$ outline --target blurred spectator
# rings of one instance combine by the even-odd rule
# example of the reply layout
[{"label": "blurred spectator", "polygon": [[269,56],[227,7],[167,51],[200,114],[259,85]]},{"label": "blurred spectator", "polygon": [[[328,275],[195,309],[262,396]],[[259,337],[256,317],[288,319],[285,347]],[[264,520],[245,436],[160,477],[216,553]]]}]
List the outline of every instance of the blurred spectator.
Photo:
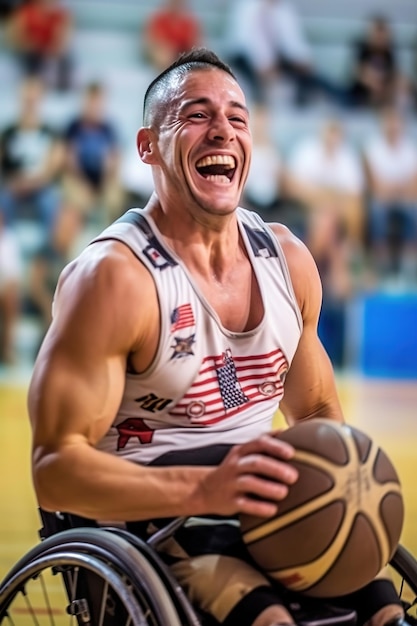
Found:
[{"label": "blurred spectator", "polygon": [[364,184],[364,176],[359,156],[345,139],[341,123],[337,119],[326,120],[318,137],[307,137],[296,144],[288,160],[285,182],[286,194],[302,203],[306,210],[307,227],[305,240],[317,264],[321,277],[323,288],[323,301],[319,324],[319,335],[335,368],[342,368],[345,364],[346,305],[352,294],[355,287],[353,268],[362,257],[364,204],[363,200]]},{"label": "blurred spectator", "polygon": [[22,265],[18,243],[15,237],[13,230],[7,227],[4,222],[4,217],[0,208],[0,364],[11,364],[15,361],[14,348],[14,333],[20,310],[20,291],[22,276]]},{"label": "blurred spectator", "polygon": [[270,126],[269,112],[265,107],[257,106],[251,113],[251,129],[253,141],[253,146],[250,170],[246,183],[244,193],[244,204],[265,216],[276,210],[280,202],[282,167],[282,161],[279,154],[278,149],[273,140]]},{"label": "blurred spectator", "polygon": [[383,16],[374,16],[369,22],[366,32],[355,44],[353,58],[352,82],[349,89],[349,100],[354,106],[379,107],[397,103],[403,103],[404,99],[411,98],[411,93],[407,94],[410,90],[407,79],[402,74],[398,65],[396,51],[390,24]]},{"label": "blurred spectator", "polygon": [[145,58],[155,70],[158,73],[170,65],[180,53],[188,51],[202,43],[202,30],[199,19],[191,11],[186,0],[164,0],[160,7],[153,12],[145,23],[142,33],[142,45]]},{"label": "blurred spectator", "polygon": [[20,111],[15,122],[4,129],[0,136],[0,152],[2,187],[0,194],[0,202],[8,224],[23,216],[38,221],[47,229],[51,227],[58,205],[58,191],[55,185],[57,178],[61,172],[63,157],[62,143],[56,132],[42,122],[40,109],[43,95],[43,87],[37,78],[32,77],[25,80],[20,87]]},{"label": "blurred spectator", "polygon": [[59,276],[63,268],[74,258],[77,251],[77,245],[84,223],[81,213],[68,202],[64,202],[57,213],[52,232],[50,236],[45,238],[38,251],[34,253],[29,263],[28,274],[28,282],[25,307],[26,312],[38,318],[41,325],[41,341],[50,324],[52,317],[52,303]]},{"label": "blurred spectator", "polygon": [[59,0],[30,0],[25,2],[14,11],[9,21],[8,28],[8,38],[11,46],[18,55],[24,74],[30,76],[35,75],[45,80],[47,85],[64,91],[71,87],[71,74],[72,64],[69,50],[72,31],[72,17],[69,11],[60,4]]},{"label": "blurred spectator", "polygon": [[303,203],[308,210],[308,243],[314,256],[319,254],[328,247],[328,239],[333,239],[336,232],[341,231],[354,251],[359,252],[362,247],[364,236],[364,173],[359,155],[345,139],[341,123],[337,119],[326,120],[318,137],[307,137],[295,145],[287,163],[286,192],[289,196]]},{"label": "blurred spectator", "polygon": [[66,144],[66,159],[64,175],[64,189],[73,202],[77,204],[82,212],[96,218],[101,222],[108,223],[118,216],[122,210],[123,196],[120,180],[120,155],[119,144],[116,130],[112,122],[106,117],[105,108],[105,91],[102,85],[94,82],[87,85],[84,92],[82,105],[80,113],[69,124],[65,131],[64,136]]},{"label": "blurred spectator", "polygon": [[369,211],[369,238],[372,256],[375,262],[378,273],[383,277],[392,273],[401,272],[411,280],[415,281],[417,276],[417,149],[415,141],[406,130],[403,116],[396,110],[388,107],[381,115],[379,132],[364,145],[364,153],[367,170],[370,196]]},{"label": "blurred spectator", "polygon": [[321,311],[319,320],[318,333],[335,369],[342,369],[346,364],[346,342],[347,306],[354,292],[355,286],[355,277],[352,271],[353,260],[352,253],[347,240],[333,229],[326,238],[327,243],[326,248],[322,248],[315,258],[322,282],[323,294]]},{"label": "blurred spectator", "polygon": [[311,49],[302,28],[298,14],[290,0],[235,0],[232,4],[225,36],[225,43],[228,49],[229,61],[234,70],[239,73],[248,84],[252,101],[259,103],[266,102],[268,89],[276,80],[280,73],[295,83],[296,91],[295,98],[296,104],[302,105],[308,103],[312,95],[319,90],[339,102],[344,102],[345,95],[341,89],[319,74],[314,66]]}]

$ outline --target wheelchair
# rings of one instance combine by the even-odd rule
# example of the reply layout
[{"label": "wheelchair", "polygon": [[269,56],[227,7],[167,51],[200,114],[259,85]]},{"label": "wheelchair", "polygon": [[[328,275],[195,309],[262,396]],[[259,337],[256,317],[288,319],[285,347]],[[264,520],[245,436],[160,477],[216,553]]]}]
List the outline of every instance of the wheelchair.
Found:
[{"label": "wheelchair", "polygon": [[[192,605],[166,565],[157,554],[156,545],[182,524],[184,520],[176,519],[145,541],[126,529],[114,526],[100,527],[94,522],[72,515],[40,512],[43,524],[40,534],[42,541],[18,561],[0,584],[0,625],[20,626],[48,624],[52,626],[74,625],[107,626],[217,626],[212,618],[197,611]],[[393,578],[410,624],[417,625],[417,561],[401,544],[389,563]],[[336,619],[326,621],[326,625],[346,626],[347,620]],[[303,626],[312,626],[317,622],[306,620],[296,620]]]}]

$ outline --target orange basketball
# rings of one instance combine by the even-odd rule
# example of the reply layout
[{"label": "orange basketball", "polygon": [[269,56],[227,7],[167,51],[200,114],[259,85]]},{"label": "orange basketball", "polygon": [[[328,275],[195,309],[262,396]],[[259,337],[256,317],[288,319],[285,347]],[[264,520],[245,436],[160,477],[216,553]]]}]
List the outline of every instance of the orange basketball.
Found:
[{"label": "orange basketball", "polygon": [[298,424],[280,433],[278,437],[292,444],[297,451],[292,462],[299,472],[299,479],[289,490],[288,496],[283,500],[275,517],[267,519],[244,515],[240,519],[243,539],[251,555],[260,567],[286,587],[316,597],[333,597],[349,593],[363,586],[374,578],[392,556],[399,542],[404,516],[404,506],[399,480],[395,469],[385,452],[374,443],[371,438],[356,428],[326,419],[316,418]]}]

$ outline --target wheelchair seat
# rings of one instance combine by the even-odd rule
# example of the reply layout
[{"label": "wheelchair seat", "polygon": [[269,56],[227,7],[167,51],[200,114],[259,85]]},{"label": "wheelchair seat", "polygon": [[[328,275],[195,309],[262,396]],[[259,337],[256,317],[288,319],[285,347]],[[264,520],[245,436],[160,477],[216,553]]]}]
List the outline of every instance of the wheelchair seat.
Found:
[{"label": "wheelchair seat", "polygon": [[[42,526],[40,533],[42,541],[19,560],[0,584],[0,623],[23,626],[27,624],[60,626],[66,624],[89,624],[93,626],[218,626],[217,622],[193,607],[180,586],[155,549],[155,535],[149,542],[126,529],[112,525],[103,527],[93,521],[73,515],[40,511]],[[391,562],[409,622],[416,624],[417,590],[417,560],[401,545]],[[332,611],[316,620],[309,612],[311,603],[304,604],[301,596],[294,596],[296,621],[303,626],[353,626],[356,616],[354,612],[338,614]],[[183,520],[174,520],[162,533],[173,532]]]}]

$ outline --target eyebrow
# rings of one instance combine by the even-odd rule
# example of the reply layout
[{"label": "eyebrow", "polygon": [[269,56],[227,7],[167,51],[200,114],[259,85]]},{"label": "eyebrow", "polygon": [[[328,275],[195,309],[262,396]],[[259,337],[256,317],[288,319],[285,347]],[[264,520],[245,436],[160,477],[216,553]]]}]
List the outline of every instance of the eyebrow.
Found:
[{"label": "eyebrow", "polygon": [[[207,97],[203,97],[185,101],[182,105],[181,110],[186,109],[194,105],[202,104],[205,105],[209,105],[213,102]],[[237,108],[243,111],[247,114],[249,114],[248,107],[241,102],[232,100],[227,103],[233,108]]]}]

